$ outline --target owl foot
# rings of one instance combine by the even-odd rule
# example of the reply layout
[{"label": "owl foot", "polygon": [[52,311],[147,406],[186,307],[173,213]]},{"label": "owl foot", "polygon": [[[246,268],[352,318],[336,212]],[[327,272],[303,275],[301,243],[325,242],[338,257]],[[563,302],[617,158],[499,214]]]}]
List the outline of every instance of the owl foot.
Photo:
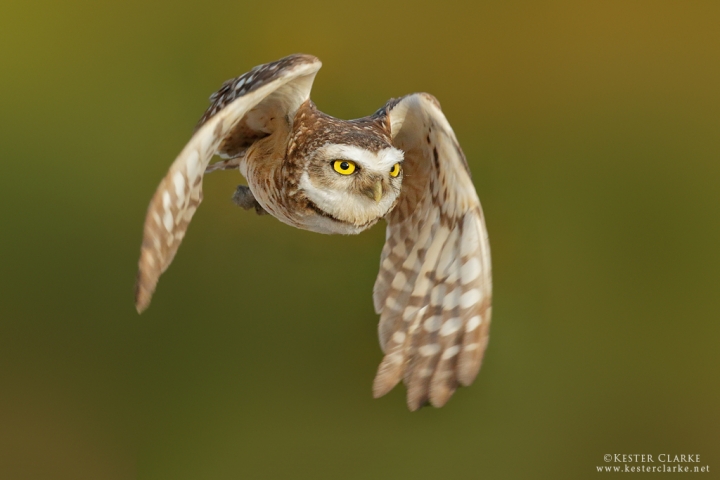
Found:
[{"label": "owl foot", "polygon": [[254,197],[253,193],[250,191],[249,187],[243,185],[239,185],[236,190],[232,198],[232,202],[246,210],[254,208],[258,215],[266,215],[267,213],[257,201]]}]

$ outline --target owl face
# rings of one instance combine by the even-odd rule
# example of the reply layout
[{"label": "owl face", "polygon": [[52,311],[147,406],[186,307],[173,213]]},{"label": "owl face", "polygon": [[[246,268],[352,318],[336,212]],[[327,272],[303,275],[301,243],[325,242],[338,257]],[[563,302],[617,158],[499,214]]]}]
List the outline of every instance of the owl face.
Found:
[{"label": "owl face", "polygon": [[321,211],[339,222],[352,224],[353,226],[366,228],[388,213],[397,201],[401,188],[403,175],[402,166],[404,156],[402,151],[389,145],[379,148],[364,148],[356,145],[334,143],[324,145],[308,155],[299,185],[308,199]]}]

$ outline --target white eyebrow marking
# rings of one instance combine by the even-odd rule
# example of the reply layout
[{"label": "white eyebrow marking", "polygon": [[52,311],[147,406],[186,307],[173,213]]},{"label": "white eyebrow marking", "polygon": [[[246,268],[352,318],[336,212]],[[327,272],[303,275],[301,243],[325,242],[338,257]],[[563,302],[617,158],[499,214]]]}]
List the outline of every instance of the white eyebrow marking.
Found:
[{"label": "white eyebrow marking", "polygon": [[354,145],[338,144],[331,144],[320,148],[317,153],[329,159],[343,159],[355,161],[362,167],[372,171],[383,173],[388,173],[394,164],[403,162],[405,153],[400,150],[390,146],[375,153],[369,150]]}]

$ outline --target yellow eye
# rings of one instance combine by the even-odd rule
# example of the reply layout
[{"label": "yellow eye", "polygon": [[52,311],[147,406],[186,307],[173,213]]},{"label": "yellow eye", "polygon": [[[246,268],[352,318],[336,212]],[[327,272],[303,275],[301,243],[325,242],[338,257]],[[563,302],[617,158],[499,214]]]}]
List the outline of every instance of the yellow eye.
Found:
[{"label": "yellow eye", "polygon": [[392,177],[396,177],[400,174],[401,168],[401,167],[399,163],[397,163],[391,168],[390,173],[390,174]]},{"label": "yellow eye", "polygon": [[335,171],[343,175],[350,175],[356,170],[356,166],[354,162],[346,160],[335,160],[332,164]]}]

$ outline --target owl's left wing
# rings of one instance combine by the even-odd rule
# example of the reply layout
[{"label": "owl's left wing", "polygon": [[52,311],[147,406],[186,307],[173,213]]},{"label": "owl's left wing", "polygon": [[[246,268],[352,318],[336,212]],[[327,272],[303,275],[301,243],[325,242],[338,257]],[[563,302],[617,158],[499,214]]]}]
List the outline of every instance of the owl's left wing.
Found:
[{"label": "owl's left wing", "polygon": [[436,99],[428,94],[420,93],[393,100],[374,115],[384,118],[391,130],[394,146],[405,151],[402,191],[397,205],[387,216],[387,238],[382,252],[380,270],[374,289],[375,310],[380,314],[379,337],[385,356],[378,370],[373,389],[375,398],[386,394],[403,378],[408,390],[407,401],[410,409],[415,410],[428,402],[437,407],[444,405],[458,386],[471,384],[479,370],[488,339],[491,310],[491,265],[489,245],[482,209],[462,150]]},{"label": "owl's left wing", "polygon": [[302,103],[308,99],[315,75],[321,66],[321,61],[310,55],[297,54],[256,67],[246,74],[227,82],[211,98],[212,104],[200,121],[195,133],[176,159],[158,187],[149,205],[145,222],[136,287],[136,309],[141,312],[148,306],[160,276],[171,263],[194,213],[202,200],[202,178],[211,159],[215,154],[232,159],[240,157],[253,142],[273,133],[276,120],[288,116],[292,117]]}]

